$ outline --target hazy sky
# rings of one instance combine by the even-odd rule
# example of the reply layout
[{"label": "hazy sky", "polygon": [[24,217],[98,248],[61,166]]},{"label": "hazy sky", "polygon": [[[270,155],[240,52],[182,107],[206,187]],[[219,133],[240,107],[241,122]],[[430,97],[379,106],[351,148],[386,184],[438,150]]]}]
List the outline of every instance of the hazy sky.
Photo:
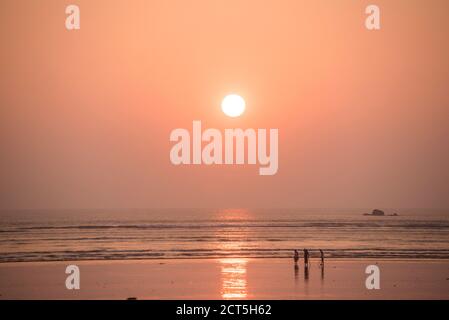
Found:
[{"label": "hazy sky", "polygon": [[[0,209],[43,208],[242,207],[358,208],[365,207],[449,208],[449,1],[401,0],[390,1],[272,0],[124,0],[108,1],[1,0],[0,9]],[[279,172],[273,176],[259,176],[257,166],[173,166],[170,161],[170,131],[176,128],[191,128],[193,120],[201,120],[204,127],[223,128],[279,128]],[[243,116],[232,120],[220,111],[220,100],[231,91],[243,95],[248,105]],[[373,2],[381,7],[381,31],[369,31],[364,27],[365,7]],[[73,2],[81,8],[81,30],[68,32],[65,28],[65,6]]]}]

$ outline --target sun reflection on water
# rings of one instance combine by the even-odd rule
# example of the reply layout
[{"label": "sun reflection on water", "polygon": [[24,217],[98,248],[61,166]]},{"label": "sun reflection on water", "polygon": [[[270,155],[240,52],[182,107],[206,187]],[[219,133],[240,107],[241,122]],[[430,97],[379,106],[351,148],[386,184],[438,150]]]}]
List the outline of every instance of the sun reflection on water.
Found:
[{"label": "sun reflection on water", "polygon": [[254,217],[251,211],[244,209],[227,209],[216,212],[216,218],[229,227],[217,230],[217,235],[222,239],[220,243],[220,252],[228,257],[218,259],[221,267],[221,295],[223,299],[243,299],[247,298],[247,264],[250,259],[238,257],[242,255],[242,249],[248,249],[249,247],[247,240],[249,236],[249,228],[241,225],[232,226],[237,221],[251,220]]},{"label": "sun reflection on water", "polygon": [[247,266],[248,259],[242,258],[225,258],[219,260],[221,267],[222,284],[221,291],[221,295],[223,299],[245,299],[247,296],[247,281],[246,277],[247,271],[246,264]]}]

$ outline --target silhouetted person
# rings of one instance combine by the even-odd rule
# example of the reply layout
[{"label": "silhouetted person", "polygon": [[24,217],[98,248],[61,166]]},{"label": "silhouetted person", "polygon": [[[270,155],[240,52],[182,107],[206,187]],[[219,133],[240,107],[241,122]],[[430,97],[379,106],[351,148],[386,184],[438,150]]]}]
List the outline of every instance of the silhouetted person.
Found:
[{"label": "silhouetted person", "polygon": [[294,253],[294,261],[296,265],[299,259],[299,254],[297,250],[295,248]]},{"label": "silhouetted person", "polygon": [[324,267],[324,254],[323,250],[319,249],[321,258],[321,267]]}]

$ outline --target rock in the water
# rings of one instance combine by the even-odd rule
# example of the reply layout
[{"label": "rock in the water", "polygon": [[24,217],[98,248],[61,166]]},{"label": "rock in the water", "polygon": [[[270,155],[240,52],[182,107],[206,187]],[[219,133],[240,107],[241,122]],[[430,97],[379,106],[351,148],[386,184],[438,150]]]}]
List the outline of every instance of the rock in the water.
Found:
[{"label": "rock in the water", "polygon": [[376,216],[384,216],[385,214],[382,210],[376,209],[374,209],[371,214],[371,215]]},{"label": "rock in the water", "polygon": [[365,213],[362,215],[369,216],[385,216],[385,214],[382,210],[376,209],[375,209],[371,212],[373,213]]}]

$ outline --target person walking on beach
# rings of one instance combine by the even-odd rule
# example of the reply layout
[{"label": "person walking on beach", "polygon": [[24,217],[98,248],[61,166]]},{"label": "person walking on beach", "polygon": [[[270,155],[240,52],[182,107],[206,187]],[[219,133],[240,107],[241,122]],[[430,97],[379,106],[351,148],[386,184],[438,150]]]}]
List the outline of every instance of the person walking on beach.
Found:
[{"label": "person walking on beach", "polygon": [[294,253],[294,261],[296,265],[299,259],[299,254],[297,250],[295,248]]},{"label": "person walking on beach", "polygon": [[321,261],[321,267],[324,267],[324,254],[323,250],[319,249],[320,253]]}]

